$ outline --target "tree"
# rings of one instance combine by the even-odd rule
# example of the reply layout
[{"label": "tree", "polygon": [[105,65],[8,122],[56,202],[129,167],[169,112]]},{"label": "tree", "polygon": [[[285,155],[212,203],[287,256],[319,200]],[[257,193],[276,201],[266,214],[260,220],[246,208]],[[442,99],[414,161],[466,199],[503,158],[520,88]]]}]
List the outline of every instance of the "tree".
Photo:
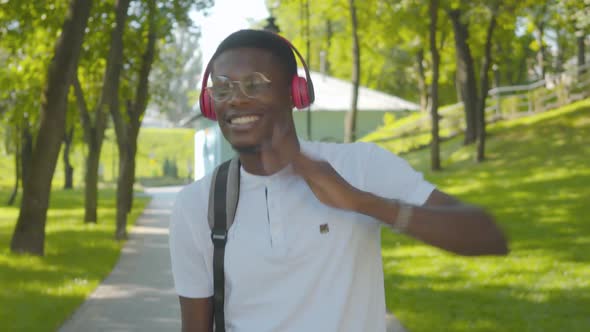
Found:
[{"label": "tree", "polygon": [[135,178],[135,159],[137,148],[137,139],[142,117],[147,106],[148,96],[148,80],[152,65],[155,57],[157,32],[156,29],[156,5],[155,0],[147,0],[148,12],[148,23],[147,44],[142,57],[139,75],[134,101],[128,100],[126,106],[127,114],[127,119],[124,119],[119,107],[118,97],[113,98],[110,109],[117,138],[117,142],[119,155],[119,173],[117,183],[117,202],[116,231],[115,235],[116,239],[123,239],[127,238],[126,226],[127,222],[127,215],[130,211],[132,205],[133,185]]},{"label": "tree", "polygon": [[465,9],[458,7],[446,9],[448,15],[451,20],[453,27],[456,51],[456,66],[457,72],[456,76],[458,89],[458,94],[463,103],[464,108],[466,128],[465,131],[464,144],[470,144],[475,142],[476,138],[476,125],[477,91],[474,64],[471,48],[469,44],[469,24],[465,17]]},{"label": "tree", "polygon": [[92,2],[83,0],[71,0],[69,12],[64,21],[59,39],[56,44],[54,55],[48,69],[46,83],[41,106],[40,126],[33,147],[31,170],[24,184],[23,193],[19,215],[11,242],[11,251],[19,253],[44,254],[44,247],[46,216],[49,203],[51,184],[65,128],[65,118],[67,97],[69,88],[74,77],[87,24],[90,13]]},{"label": "tree", "polygon": [[[574,37],[576,40],[576,56],[577,64],[580,68],[586,64],[586,42],[587,36],[590,31],[590,0],[565,0],[557,2],[557,10],[563,14],[558,16],[558,17],[566,28],[567,31],[573,33]],[[579,70],[579,76],[585,73],[585,69],[581,68]]]},{"label": "tree", "polygon": [[[212,0],[191,1],[187,0],[176,0],[171,3],[167,1],[145,0],[134,7],[133,16],[136,21],[137,30],[128,32],[129,34],[126,39],[127,61],[126,67],[130,69],[126,73],[127,80],[120,82],[119,97],[111,99],[110,111],[116,133],[119,158],[119,169],[117,183],[117,214],[115,239],[123,239],[127,237],[127,216],[133,204],[133,187],[135,180],[135,158],[137,150],[137,139],[139,134],[141,122],[149,101],[149,79],[153,64],[157,56],[157,47],[156,43],[159,37],[163,37],[165,41],[171,42],[164,37],[170,37],[174,26],[188,26],[191,22],[188,15],[192,8],[198,11],[204,11],[212,5]],[[124,98],[125,107],[121,108],[119,104],[119,98]],[[132,55],[134,51],[141,51],[141,56]]]},{"label": "tree", "polygon": [[73,181],[74,169],[70,160],[70,154],[73,142],[75,125],[73,123],[69,123],[66,125],[67,129],[64,135],[63,139],[64,149],[63,155],[64,171],[64,179],[65,177],[64,185],[64,189],[73,189]]},{"label": "tree", "polygon": [[[88,223],[97,223],[98,176],[100,157],[107,121],[108,110],[116,102],[118,106],[119,80],[123,59],[123,38],[130,4],[130,0],[117,0],[114,8],[115,20],[110,34],[111,38],[105,65],[101,88],[92,117],[79,77],[79,72],[74,78],[73,85],[78,105],[78,109],[84,134],[84,140],[87,145],[88,153],[86,157],[85,174],[85,210],[84,221]],[[92,72],[94,64],[99,61],[101,54],[96,52],[100,45],[91,45],[86,54],[92,62],[87,65],[91,67],[87,71],[88,80],[92,80],[96,73]],[[96,15],[103,16],[104,12],[97,11]],[[102,39],[94,39],[89,41],[98,42]],[[81,70],[86,69],[81,66]]]},{"label": "tree", "polygon": [[[3,2],[0,12],[0,74],[0,106],[5,134],[5,140],[6,151],[15,156],[15,185],[8,203],[14,203],[20,186],[24,188],[25,176],[29,173],[32,157],[32,140],[36,137],[39,126],[40,115],[38,111],[41,107],[41,97],[46,79],[47,69],[54,51],[55,45],[50,41],[58,34],[63,22],[63,14],[67,9],[67,2],[62,0],[50,2],[25,2],[10,0]],[[35,13],[35,19],[31,18],[31,13]]]},{"label": "tree", "polygon": [[430,22],[429,28],[430,44],[430,49],[432,60],[432,74],[430,111],[431,119],[431,170],[441,170],[440,155],[439,122],[438,107],[438,92],[439,70],[440,57],[436,40],[437,30],[438,12],[439,4],[438,0],[430,0],[429,6]]},{"label": "tree", "polygon": [[352,60],[353,58],[351,79],[352,85],[351,110],[347,113],[345,121],[345,142],[352,142],[356,140],[356,123],[358,108],[357,110],[359,85],[360,79],[360,53],[357,23],[356,9],[354,0],[349,0],[349,5],[352,34]]},{"label": "tree", "polygon": [[550,8],[553,5],[554,1],[544,1],[537,4],[533,3],[529,8],[530,18],[536,33],[537,63],[538,73],[539,79],[544,79],[547,71],[548,56],[545,38],[547,28],[550,22],[551,14]]},{"label": "tree", "polygon": [[493,33],[497,24],[497,18],[500,5],[502,0],[492,1],[491,5],[488,9],[490,18],[486,31],[484,57],[481,69],[480,78],[480,90],[476,117],[477,125],[477,146],[476,161],[480,162],[484,161],[485,157],[486,121],[485,107],[489,88],[489,72],[492,60],[492,43]]},{"label": "tree", "polygon": [[186,27],[179,27],[173,32],[170,42],[161,46],[158,52],[159,56],[155,63],[150,77],[151,93],[151,107],[157,108],[161,114],[165,115],[169,121],[177,123],[195,112],[195,106],[198,101],[198,93],[197,89],[202,66],[202,55],[199,47],[200,31]]}]

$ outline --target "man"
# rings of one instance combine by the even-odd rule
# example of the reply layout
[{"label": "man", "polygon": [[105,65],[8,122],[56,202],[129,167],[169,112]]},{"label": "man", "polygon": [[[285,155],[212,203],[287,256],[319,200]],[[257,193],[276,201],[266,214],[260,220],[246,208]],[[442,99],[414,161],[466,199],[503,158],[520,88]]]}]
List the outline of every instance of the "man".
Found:
[{"label": "man", "polygon": [[[490,216],[481,209],[463,204],[454,198],[436,189],[402,159],[370,143],[339,144],[300,141],[297,137],[292,114],[294,103],[290,85],[296,73],[296,60],[288,43],[272,33],[253,30],[241,30],[229,36],[220,44],[210,63],[212,85],[208,90],[214,100],[214,110],[222,133],[238,154],[241,162],[241,175],[239,201],[233,226],[229,230],[225,254],[225,326],[231,331],[385,331],[385,305],[380,240],[380,225],[386,225],[428,244],[462,255],[505,255],[507,246],[503,235]],[[211,175],[182,189],[179,194],[171,217],[170,240],[173,275],[180,300],[183,331],[212,331],[213,254],[207,215]]]}]

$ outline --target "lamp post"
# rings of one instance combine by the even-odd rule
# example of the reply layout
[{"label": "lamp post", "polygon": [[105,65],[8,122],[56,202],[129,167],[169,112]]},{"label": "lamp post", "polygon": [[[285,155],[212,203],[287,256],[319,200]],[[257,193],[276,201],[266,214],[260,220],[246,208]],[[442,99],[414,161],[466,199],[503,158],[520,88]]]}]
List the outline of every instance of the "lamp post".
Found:
[{"label": "lamp post", "polygon": [[274,33],[280,33],[280,29],[279,28],[276,24],[275,21],[276,21],[275,17],[271,15],[267,19],[267,23],[264,27],[263,29]]},{"label": "lamp post", "polygon": [[274,13],[275,9],[279,7],[279,1],[273,1],[275,2],[268,7],[268,8],[270,16],[267,19],[267,23],[264,27],[263,29],[277,34],[281,32],[279,28],[276,24],[276,18],[274,17]]},{"label": "lamp post", "polygon": [[[266,25],[263,28],[264,30],[278,34],[280,30],[276,23],[276,19],[273,14],[274,10],[278,7],[278,0],[269,9],[270,15],[267,19]],[[307,139],[311,141],[311,110],[309,106],[308,106],[306,114],[307,126]],[[310,50],[309,39],[309,26],[307,26],[307,59],[304,61],[309,64],[309,54]],[[307,5],[307,16],[309,17],[309,1],[305,4]],[[307,17],[307,25],[309,25],[309,19]]]}]

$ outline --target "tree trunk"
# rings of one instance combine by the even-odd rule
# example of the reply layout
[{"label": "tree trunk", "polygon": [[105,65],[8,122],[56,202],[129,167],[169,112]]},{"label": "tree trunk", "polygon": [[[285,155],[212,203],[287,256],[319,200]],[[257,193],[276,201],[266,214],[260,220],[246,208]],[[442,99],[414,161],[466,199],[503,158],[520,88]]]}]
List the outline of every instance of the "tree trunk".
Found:
[{"label": "tree trunk", "polygon": [[85,171],[85,206],[84,223],[98,223],[97,215],[98,195],[98,173],[100,158],[100,149],[97,145],[97,142],[89,144],[86,158]]},{"label": "tree trunk", "polygon": [[64,137],[64,151],[63,155],[64,171],[65,180],[64,185],[64,189],[73,189],[73,176],[74,170],[72,165],[70,161],[70,153],[73,139],[74,127],[73,125],[69,130]]},{"label": "tree trunk", "polygon": [[31,172],[32,165],[33,161],[33,137],[31,133],[29,123],[24,123],[21,141],[21,166],[22,184],[23,190],[29,179]]},{"label": "tree trunk", "polygon": [[418,73],[418,81],[420,96],[420,111],[424,112],[428,111],[428,103],[429,95],[424,66],[423,61],[424,63],[424,49],[421,48],[417,51],[416,56],[416,62]]},{"label": "tree trunk", "polygon": [[102,144],[104,137],[104,124],[106,121],[104,113],[101,109],[97,107],[94,126],[92,125],[90,116],[88,112],[87,106],[81,86],[77,76],[74,79],[73,85],[83,130],[84,138],[88,151],[85,160],[85,173],[84,177],[85,199],[85,206],[84,223],[97,223],[98,187],[98,173]]},{"label": "tree trunk", "polygon": [[132,160],[133,158],[130,154],[130,148],[119,146],[119,174],[117,182],[117,201],[116,224],[115,238],[118,240],[122,240],[127,239],[127,217],[131,203],[129,199],[128,189],[133,187]]},{"label": "tree trunk", "polygon": [[86,162],[85,187],[85,214],[84,221],[87,223],[97,223],[98,187],[100,158],[106,125],[108,110],[113,100],[118,103],[118,93],[120,69],[123,58],[123,37],[130,0],[117,0],[115,8],[115,24],[111,33],[111,38],[109,52],[103,80],[101,94],[96,106],[94,123],[92,123],[82,89],[76,75],[74,86],[84,134],[84,138],[88,148],[88,154]]},{"label": "tree trunk", "polygon": [[325,75],[331,75],[331,64],[329,58],[329,57],[331,46],[333,35],[333,23],[331,19],[327,19],[326,22],[326,49],[324,57],[324,71],[323,71]]},{"label": "tree trunk", "polygon": [[20,134],[20,138],[18,138],[17,147],[15,150],[15,168],[16,177],[15,186],[8,201],[8,205],[14,205],[18,192],[19,184],[19,178],[23,188],[24,188],[28,178],[32,164],[33,144],[33,139],[28,122],[23,124],[22,131]]},{"label": "tree trunk", "polygon": [[480,85],[481,89],[477,115],[477,147],[476,160],[478,163],[485,161],[485,148],[486,130],[485,109],[485,105],[488,93],[489,85],[489,71],[492,58],[491,54],[492,38],[497,22],[497,9],[493,9],[492,13],[486,34],[486,38],[484,58],[481,70],[480,79],[481,80]]},{"label": "tree trunk", "polygon": [[462,22],[462,11],[457,9],[448,11],[448,14],[451,19],[455,38],[456,50],[457,74],[458,84],[460,84],[461,95],[464,106],[465,114],[466,128],[464,144],[471,144],[475,142],[476,138],[476,126],[477,92],[474,65],[473,60],[468,42],[469,34],[467,24]]},{"label": "tree trunk", "polygon": [[19,161],[20,155],[19,153],[15,153],[15,164],[16,170],[15,183],[12,191],[7,203],[8,206],[12,206],[15,202],[18,194],[18,190],[20,185],[20,165]]},{"label": "tree trunk", "polygon": [[519,69],[517,77],[516,82],[512,81],[510,85],[513,85],[524,82],[525,80],[528,76],[527,57],[522,55],[519,67],[521,69]]},{"label": "tree trunk", "polygon": [[580,68],[577,75],[583,75],[586,71],[585,69],[581,69],[581,67],[585,65],[586,64],[585,57],[585,35],[580,35],[582,36],[577,37],[577,50],[578,48],[577,56],[577,60],[578,68]]},{"label": "tree trunk", "polygon": [[354,142],[356,139],[356,128],[358,99],[358,95],[360,79],[360,52],[358,36],[357,20],[355,2],[354,0],[349,0],[351,24],[352,26],[352,51],[353,65],[351,82],[352,80],[352,89],[351,108],[349,112],[347,113],[345,121],[345,142]]},{"label": "tree trunk", "polygon": [[121,240],[127,238],[127,216],[133,205],[133,187],[135,179],[135,161],[137,142],[142,117],[147,107],[149,92],[149,76],[155,56],[155,49],[157,37],[156,28],[156,7],[155,0],[148,1],[148,19],[149,29],[146,49],[143,55],[135,97],[135,103],[128,103],[127,112],[128,112],[127,123],[123,118],[120,112],[118,99],[113,99],[110,109],[114,124],[119,152],[119,174],[117,182],[117,216],[115,238]]},{"label": "tree trunk", "polygon": [[436,40],[439,0],[431,0],[429,4],[430,22],[429,28],[430,42],[430,48],[433,65],[433,73],[431,88],[431,95],[430,112],[432,125],[431,126],[431,169],[435,171],[441,169],[440,156],[439,120],[438,109],[438,92],[439,70],[440,57],[436,41]]},{"label": "tree trunk", "polygon": [[48,67],[47,79],[42,99],[40,123],[32,155],[31,169],[24,184],[23,193],[19,215],[11,242],[11,251],[17,253],[30,253],[36,255],[44,255],[45,226],[52,181],[59,152],[65,129],[66,106],[68,91],[75,73],[92,3],[86,0],[71,0],[69,13],[65,18],[60,37],[56,44],[54,56]]},{"label": "tree trunk", "polygon": [[133,197],[136,169],[136,155],[137,147],[136,149],[137,142],[137,138],[134,139],[132,138],[129,143],[130,143],[129,164],[128,162],[129,170],[129,180],[125,183],[129,185],[126,189],[127,213],[131,212],[133,206],[134,200],[134,195]]},{"label": "tree trunk", "polygon": [[22,175],[22,147],[24,138],[21,134],[17,128],[17,134],[13,136],[15,139],[15,153],[14,157],[15,177],[15,183],[11,194],[7,202],[7,205],[11,206],[15,203],[19,188]]},{"label": "tree trunk", "polygon": [[545,51],[544,38],[545,29],[544,31],[544,22],[541,22],[538,26],[538,37],[537,41],[539,44],[539,50],[537,53],[537,60],[540,71],[540,78],[543,79],[545,78],[546,74]]},{"label": "tree trunk", "polygon": [[554,32],[555,32],[556,36],[555,37],[557,45],[557,53],[555,59],[555,72],[560,73],[564,71],[564,66],[566,59],[565,60],[566,54],[566,49],[569,42],[569,37],[567,32],[562,29],[556,28]]}]

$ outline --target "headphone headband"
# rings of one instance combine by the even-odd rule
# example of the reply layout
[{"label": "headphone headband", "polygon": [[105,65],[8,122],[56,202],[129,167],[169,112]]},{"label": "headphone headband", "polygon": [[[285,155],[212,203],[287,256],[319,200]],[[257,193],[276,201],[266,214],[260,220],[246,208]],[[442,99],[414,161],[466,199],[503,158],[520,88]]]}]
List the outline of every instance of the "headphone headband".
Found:
[{"label": "headphone headband", "polygon": [[[304,59],[300,53],[289,40],[275,33],[266,31],[266,33],[272,34],[281,40],[296,54],[303,66],[305,74],[305,84],[301,84],[306,91],[304,92],[305,96],[301,97],[299,92],[297,96],[293,96],[295,105],[299,108],[306,107],[313,103],[315,99],[314,89],[309,70]],[[207,84],[211,70],[211,66],[213,61],[214,55],[207,65],[204,72],[201,87],[200,97],[199,101],[202,114],[209,119],[216,119],[216,115],[214,110],[212,101],[207,94]],[[297,71],[292,81],[292,91],[300,91],[302,87],[294,87],[295,84],[299,85],[303,79],[299,77]]]},{"label": "headphone headband", "polygon": [[314,90],[313,87],[313,83],[310,76],[309,70],[306,63],[304,59],[300,53],[291,42],[282,36],[275,34],[277,36],[285,42],[291,49],[296,54],[303,66],[306,77],[306,79],[308,86],[308,92],[309,100],[310,104],[314,102],[315,98]]}]

